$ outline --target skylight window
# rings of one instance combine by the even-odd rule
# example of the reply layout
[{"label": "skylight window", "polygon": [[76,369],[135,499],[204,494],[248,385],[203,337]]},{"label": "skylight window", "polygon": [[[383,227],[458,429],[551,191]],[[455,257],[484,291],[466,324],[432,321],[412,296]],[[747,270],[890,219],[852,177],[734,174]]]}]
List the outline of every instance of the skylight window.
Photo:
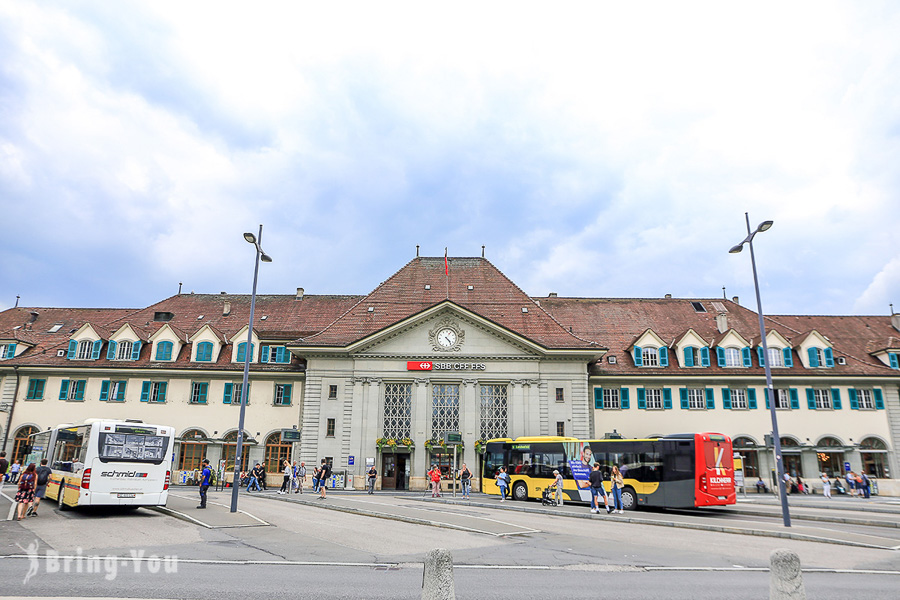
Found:
[{"label": "skylight window", "polygon": [[62,323],[55,323],[48,331],[48,333],[55,333],[59,331],[63,325]]},{"label": "skylight window", "polygon": [[707,311],[701,302],[691,302],[691,304],[694,310],[699,313],[703,313],[707,312]]}]

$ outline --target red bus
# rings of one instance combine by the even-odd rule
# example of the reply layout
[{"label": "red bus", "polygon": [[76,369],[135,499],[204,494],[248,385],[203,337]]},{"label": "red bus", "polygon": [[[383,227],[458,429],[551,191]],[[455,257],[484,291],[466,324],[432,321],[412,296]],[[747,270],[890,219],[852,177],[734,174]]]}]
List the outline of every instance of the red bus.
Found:
[{"label": "red bus", "polygon": [[613,466],[617,466],[624,477],[623,508],[630,509],[645,506],[681,508],[728,505],[736,503],[731,438],[717,433],[689,433],[668,435],[651,439],[617,439],[583,440],[566,437],[525,437],[492,440],[486,443],[482,471],[482,489],[485,493],[500,495],[494,478],[500,467],[505,466],[510,477],[510,493],[515,500],[539,499],[545,489],[554,483],[553,471],[558,469],[564,478],[563,495],[565,501],[590,503],[588,476],[594,462],[599,462],[609,491],[609,476]]}]

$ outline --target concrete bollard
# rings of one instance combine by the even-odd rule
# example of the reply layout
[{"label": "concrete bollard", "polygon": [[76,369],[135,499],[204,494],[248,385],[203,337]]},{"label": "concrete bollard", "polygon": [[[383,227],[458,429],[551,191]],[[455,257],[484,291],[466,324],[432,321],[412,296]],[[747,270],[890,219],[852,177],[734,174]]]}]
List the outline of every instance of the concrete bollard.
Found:
[{"label": "concrete bollard", "polygon": [[452,557],[449,551],[438,547],[428,552],[425,558],[421,600],[455,600]]},{"label": "concrete bollard", "polygon": [[794,552],[784,549],[775,549],[770,556],[770,600],[807,600],[803,582],[799,556]]}]

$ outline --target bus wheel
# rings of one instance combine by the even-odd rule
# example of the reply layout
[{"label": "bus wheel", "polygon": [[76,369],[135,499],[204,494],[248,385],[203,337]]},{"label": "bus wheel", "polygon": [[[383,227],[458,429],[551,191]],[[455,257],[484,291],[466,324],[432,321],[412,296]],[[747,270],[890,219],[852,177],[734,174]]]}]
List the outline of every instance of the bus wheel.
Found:
[{"label": "bus wheel", "polygon": [[625,510],[636,510],[638,503],[637,495],[633,488],[626,487],[623,488],[621,493],[622,501],[622,505]]},{"label": "bus wheel", "polygon": [[526,484],[522,482],[518,482],[513,486],[512,495],[512,499],[519,501],[524,501],[528,499],[528,492]]},{"label": "bus wheel", "polygon": [[58,495],[58,507],[60,511],[68,510],[68,506],[64,504],[64,489],[63,484],[60,484]]}]

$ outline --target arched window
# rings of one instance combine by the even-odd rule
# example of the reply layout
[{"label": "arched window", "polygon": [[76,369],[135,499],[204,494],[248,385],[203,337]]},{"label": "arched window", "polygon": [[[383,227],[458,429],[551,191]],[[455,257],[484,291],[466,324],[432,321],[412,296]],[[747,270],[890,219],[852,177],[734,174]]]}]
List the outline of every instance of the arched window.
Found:
[{"label": "arched window", "polygon": [[[247,343],[245,342],[238,343],[236,357],[235,362],[246,362],[246,351]],[[253,362],[253,356],[255,344],[251,344],[250,349],[250,361]]]},{"label": "arched window", "polygon": [[817,445],[820,447],[834,447],[841,448],[844,446],[840,441],[833,437],[824,437],[819,440]]},{"label": "arched window", "polygon": [[[16,460],[22,462],[27,454],[29,443],[29,436],[38,432],[38,428],[31,426],[23,426],[15,434],[12,454],[9,460],[10,464]],[[28,465],[22,465],[23,468]]]},{"label": "arched window", "polygon": [[799,443],[796,439],[789,437],[781,437],[780,442],[782,447],[799,447]]},{"label": "arched window", "polygon": [[890,478],[889,465],[887,458],[887,446],[882,440],[873,437],[869,437],[862,440],[859,445],[863,469],[868,476],[878,478]]},{"label": "arched window", "polygon": [[173,344],[171,341],[163,341],[157,343],[156,360],[164,361],[168,361],[172,360]]},{"label": "arched window", "polygon": [[[235,430],[223,437],[223,458],[226,464],[225,468],[226,474],[233,473],[236,459],[237,441],[237,431]],[[249,450],[246,440],[250,438],[249,434],[245,431],[244,436],[245,441],[242,447],[241,467],[240,468],[241,471],[246,471],[247,469]]]},{"label": "arched window", "polygon": [[190,470],[199,469],[202,461],[206,457],[208,441],[206,436],[200,430],[190,430],[181,435],[181,452],[178,469],[181,470]]},{"label": "arched window", "polygon": [[206,341],[198,343],[196,351],[196,361],[201,362],[209,362],[212,360],[213,346],[211,342]]},{"label": "arched window", "polygon": [[265,468],[267,473],[278,473],[283,471],[283,464],[284,460],[290,460],[292,445],[290,442],[285,443],[281,441],[281,435],[279,431],[268,436],[266,440],[265,451]]},{"label": "arched window", "polygon": [[131,341],[119,341],[117,346],[116,360],[130,360],[131,358],[133,345]]},{"label": "arched window", "polygon": [[743,366],[743,363],[741,349],[736,347],[727,347],[724,349],[725,361],[725,367],[738,367]]},{"label": "arched window", "polygon": [[85,340],[78,343],[76,358],[84,360],[91,359],[93,350],[94,342],[89,340]]},{"label": "arched window", "polygon": [[[748,437],[737,437],[733,439],[733,449],[741,455],[743,459],[744,469],[744,477],[746,482],[751,477],[758,478],[760,474],[759,470],[758,447],[754,441]],[[752,485],[755,483],[751,481],[747,485]]]}]

